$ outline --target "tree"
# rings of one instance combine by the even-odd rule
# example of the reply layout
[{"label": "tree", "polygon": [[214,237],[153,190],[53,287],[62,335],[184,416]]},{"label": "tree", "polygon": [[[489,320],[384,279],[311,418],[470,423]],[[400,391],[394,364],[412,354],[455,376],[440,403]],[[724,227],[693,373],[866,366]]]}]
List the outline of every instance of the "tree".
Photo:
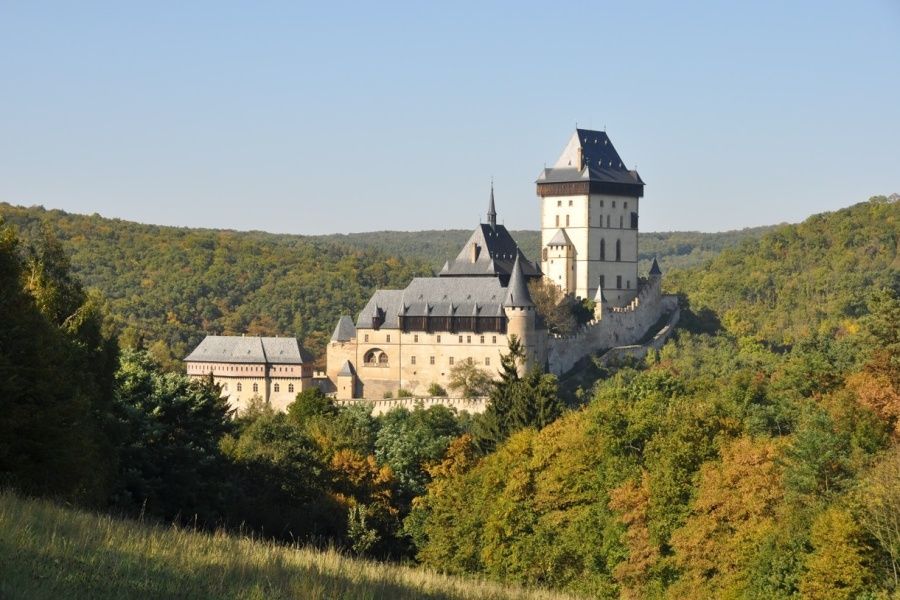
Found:
[{"label": "tree", "polygon": [[487,395],[489,389],[491,384],[491,378],[488,373],[475,364],[471,358],[453,366],[450,372],[450,376],[449,387],[466,398],[472,398]]},{"label": "tree", "polygon": [[900,589],[900,445],[895,444],[883,454],[859,482],[858,489],[855,495],[860,526],[876,541],[894,589]]},{"label": "tree", "polygon": [[847,600],[858,598],[863,589],[869,574],[864,564],[864,550],[858,526],[847,511],[836,507],[829,507],[817,516],[812,526],[810,540],[812,548],[806,559],[806,570],[800,582],[799,591],[803,598],[814,600]]},{"label": "tree", "polygon": [[528,283],[529,292],[536,307],[537,313],[542,316],[551,332],[562,335],[572,335],[578,323],[575,313],[579,310],[580,306],[571,295],[565,295],[558,286],[545,278],[541,278]]},{"label": "tree", "polygon": [[441,386],[435,382],[429,385],[428,392],[429,395],[435,397],[443,397],[447,396],[446,390]]}]

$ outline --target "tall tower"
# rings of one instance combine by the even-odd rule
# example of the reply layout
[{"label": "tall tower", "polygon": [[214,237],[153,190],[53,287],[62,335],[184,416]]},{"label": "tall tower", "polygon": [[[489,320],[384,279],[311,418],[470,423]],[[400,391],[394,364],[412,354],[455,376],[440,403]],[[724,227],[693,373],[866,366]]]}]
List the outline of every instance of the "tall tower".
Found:
[{"label": "tall tower", "polygon": [[525,356],[525,364],[520,366],[521,375],[537,363],[537,349],[535,335],[535,305],[529,293],[525,276],[522,271],[519,257],[517,254],[511,273],[506,296],[503,303],[503,308],[507,318],[507,335],[516,335],[521,343]]},{"label": "tall tower", "polygon": [[643,195],[644,183],[636,171],[627,169],[605,132],[582,129],[576,129],[555,165],[543,170],[536,182],[538,195],[541,199],[542,270],[561,289],[581,298],[593,298],[600,287],[611,306],[624,306],[638,294],[638,220],[639,200]]}]

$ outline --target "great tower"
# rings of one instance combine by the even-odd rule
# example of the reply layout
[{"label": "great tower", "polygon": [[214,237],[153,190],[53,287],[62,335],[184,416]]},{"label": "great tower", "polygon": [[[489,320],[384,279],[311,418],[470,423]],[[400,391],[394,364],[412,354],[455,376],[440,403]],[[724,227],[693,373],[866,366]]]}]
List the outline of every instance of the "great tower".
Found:
[{"label": "great tower", "polygon": [[564,291],[581,298],[593,298],[599,286],[611,306],[625,306],[638,294],[638,225],[639,201],[643,196],[644,183],[637,172],[626,167],[605,132],[577,128],[554,166],[543,170],[536,182],[538,195],[541,199],[542,267],[544,274]]}]

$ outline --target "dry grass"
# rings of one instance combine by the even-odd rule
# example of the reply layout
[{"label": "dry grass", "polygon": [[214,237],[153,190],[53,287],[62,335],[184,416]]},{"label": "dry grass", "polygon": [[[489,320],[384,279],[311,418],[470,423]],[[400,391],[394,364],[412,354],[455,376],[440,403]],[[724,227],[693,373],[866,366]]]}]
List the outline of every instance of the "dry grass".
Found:
[{"label": "dry grass", "polygon": [[542,590],[526,590],[480,580],[445,576],[430,571],[354,559],[333,551],[322,552],[300,547],[292,547],[219,533],[210,534],[169,527],[156,526],[61,507],[47,501],[23,499],[10,492],[0,490],[0,598],[57,599],[62,598],[119,599],[183,598],[336,599],[505,599],[562,600],[569,596]]}]

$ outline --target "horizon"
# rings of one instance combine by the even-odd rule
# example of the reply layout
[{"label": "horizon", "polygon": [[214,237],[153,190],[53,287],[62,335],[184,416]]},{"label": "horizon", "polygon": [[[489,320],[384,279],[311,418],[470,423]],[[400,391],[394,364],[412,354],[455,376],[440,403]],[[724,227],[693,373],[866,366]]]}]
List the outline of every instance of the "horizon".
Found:
[{"label": "horizon", "polygon": [[[800,2],[785,6],[775,2],[725,8],[705,4],[628,6],[586,5],[549,13],[539,4],[459,4],[451,7],[298,5],[278,2],[264,7],[202,3],[173,7],[103,5],[39,7],[25,4],[0,7],[0,64],[11,93],[0,97],[0,201],[161,225],[308,235],[468,228],[484,217],[491,179],[495,183],[499,220],[512,230],[530,230],[539,223],[534,181],[543,165],[555,161],[576,126],[607,131],[625,163],[648,183],[641,213],[642,230],[718,232],[790,222],[900,191],[900,116],[894,105],[900,83],[891,73],[900,55],[900,6],[888,0],[868,0],[860,4]],[[627,26],[605,28],[611,14]]]}]

